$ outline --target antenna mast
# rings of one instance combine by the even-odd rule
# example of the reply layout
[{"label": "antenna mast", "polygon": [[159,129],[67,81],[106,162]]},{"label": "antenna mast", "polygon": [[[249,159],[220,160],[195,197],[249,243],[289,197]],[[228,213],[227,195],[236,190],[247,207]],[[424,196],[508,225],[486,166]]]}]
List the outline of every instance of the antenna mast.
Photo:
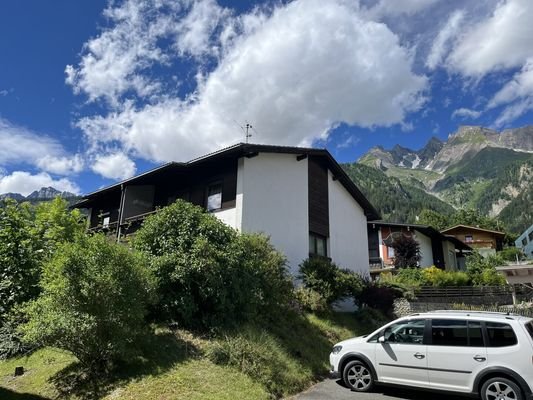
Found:
[{"label": "antenna mast", "polygon": [[250,128],[251,129],[253,129],[253,127],[250,123],[246,123],[245,126],[245,136],[246,142],[247,144],[249,142],[249,138],[253,136],[251,135],[253,134],[249,133]]}]

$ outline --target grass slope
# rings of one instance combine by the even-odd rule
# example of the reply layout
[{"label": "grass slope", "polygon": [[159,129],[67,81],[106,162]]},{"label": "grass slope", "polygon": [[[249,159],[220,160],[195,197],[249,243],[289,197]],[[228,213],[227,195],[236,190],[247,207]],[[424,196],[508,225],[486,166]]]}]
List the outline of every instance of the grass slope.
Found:
[{"label": "grass slope", "polygon": [[[125,365],[118,365],[114,373],[95,381],[87,381],[79,372],[75,358],[65,352],[49,348],[39,350],[29,356],[0,362],[0,400],[67,399],[131,399],[156,400],[165,399],[222,400],[239,398],[263,400],[291,395],[305,389],[318,379],[327,375],[328,367],[328,356],[332,343],[369,332],[383,321],[370,320],[362,315],[336,313],[328,316],[288,314],[279,319],[246,326],[238,331],[226,331],[207,338],[184,331],[173,331],[167,328],[157,328],[152,336],[148,337],[142,345],[142,356]],[[23,366],[27,372],[22,376],[13,378],[15,366]]]}]

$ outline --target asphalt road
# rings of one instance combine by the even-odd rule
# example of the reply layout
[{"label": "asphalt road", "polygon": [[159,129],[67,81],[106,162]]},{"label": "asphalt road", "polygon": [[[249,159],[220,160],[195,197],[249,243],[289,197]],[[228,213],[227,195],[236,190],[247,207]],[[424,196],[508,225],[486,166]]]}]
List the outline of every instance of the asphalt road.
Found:
[{"label": "asphalt road", "polygon": [[315,385],[308,390],[290,399],[293,400],[424,400],[428,399],[433,400],[464,400],[468,397],[452,394],[443,394],[424,391],[419,391],[389,387],[380,386],[376,386],[372,393],[359,393],[353,392],[342,385],[341,380],[327,379]]}]

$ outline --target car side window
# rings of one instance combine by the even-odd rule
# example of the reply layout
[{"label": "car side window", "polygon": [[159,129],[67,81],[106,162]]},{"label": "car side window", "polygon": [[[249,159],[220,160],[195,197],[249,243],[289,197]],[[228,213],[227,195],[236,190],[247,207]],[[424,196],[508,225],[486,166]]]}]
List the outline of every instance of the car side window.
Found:
[{"label": "car side window", "polygon": [[509,324],[492,322],[487,322],[486,325],[487,333],[489,342],[488,343],[488,347],[501,347],[512,346],[517,344],[517,339],[515,334],[512,328]]},{"label": "car side window", "polygon": [[466,320],[433,319],[432,322],[432,345],[441,346],[468,346],[468,326]]},{"label": "car side window", "polygon": [[399,322],[388,327],[384,330],[384,334],[386,342],[391,343],[421,344],[423,343],[425,323],[425,320],[408,320]]}]

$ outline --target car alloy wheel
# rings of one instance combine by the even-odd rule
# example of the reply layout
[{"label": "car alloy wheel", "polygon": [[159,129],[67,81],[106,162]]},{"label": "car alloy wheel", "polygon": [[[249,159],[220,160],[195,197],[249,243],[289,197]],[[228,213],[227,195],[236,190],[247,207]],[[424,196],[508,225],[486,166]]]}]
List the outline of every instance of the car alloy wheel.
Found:
[{"label": "car alloy wheel", "polygon": [[483,400],[521,400],[522,398],[520,389],[515,383],[504,378],[494,378],[487,381],[483,386],[482,390],[483,396]]},{"label": "car alloy wheel", "polygon": [[359,361],[352,361],[346,365],[344,373],[344,382],[352,389],[359,392],[364,392],[368,391],[372,388],[374,381],[370,370],[366,365]]}]

